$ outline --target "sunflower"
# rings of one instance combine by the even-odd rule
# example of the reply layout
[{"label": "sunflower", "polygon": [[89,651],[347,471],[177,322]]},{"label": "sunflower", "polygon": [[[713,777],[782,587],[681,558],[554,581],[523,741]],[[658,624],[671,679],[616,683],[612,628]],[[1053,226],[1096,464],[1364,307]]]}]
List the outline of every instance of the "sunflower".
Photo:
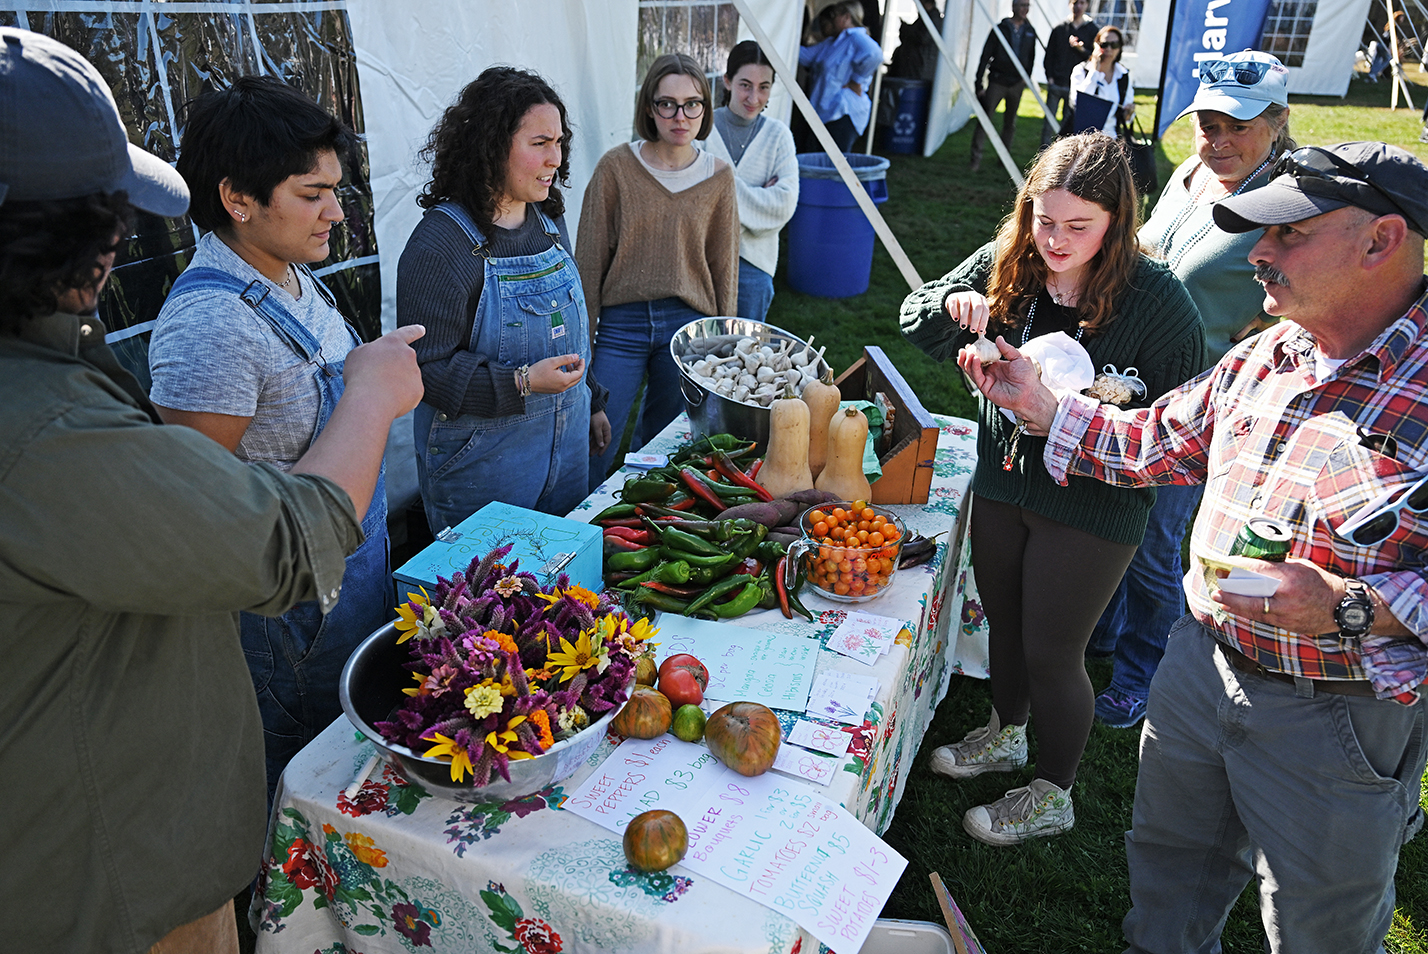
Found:
[{"label": "sunflower", "polygon": [[424,639],[436,638],[446,634],[446,626],[433,604],[423,586],[421,595],[409,592],[409,602],[401,604],[396,608],[399,618],[395,627],[403,634],[397,639],[398,644],[405,642],[414,636]]},{"label": "sunflower", "polygon": [[434,733],[434,738],[426,740],[438,743],[423,754],[429,758],[451,758],[451,778],[453,782],[461,783],[468,772],[474,774],[474,767],[466,748],[460,745],[453,739],[438,733]]},{"label": "sunflower", "polygon": [[591,631],[582,631],[574,645],[565,636],[560,638],[561,650],[549,652],[546,663],[548,667],[561,669],[561,682],[567,682],[583,670],[594,667],[602,674],[610,662],[603,640],[597,638],[592,646]]},{"label": "sunflower", "polygon": [[498,753],[512,760],[531,759],[533,755],[518,749],[513,749],[509,747],[519,739],[514,729],[526,720],[527,716],[516,716],[508,722],[506,730],[502,731],[493,731],[486,736],[486,744]]}]

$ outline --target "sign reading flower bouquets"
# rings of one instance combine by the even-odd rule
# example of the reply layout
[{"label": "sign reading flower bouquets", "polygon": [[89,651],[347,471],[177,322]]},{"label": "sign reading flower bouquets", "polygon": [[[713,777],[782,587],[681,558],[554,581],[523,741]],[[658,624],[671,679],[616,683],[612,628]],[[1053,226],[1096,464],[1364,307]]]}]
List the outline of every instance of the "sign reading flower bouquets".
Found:
[{"label": "sign reading flower bouquets", "polygon": [[402,691],[410,698],[376,728],[389,740],[450,763],[452,780],[461,783],[469,772],[476,787],[487,785],[494,773],[509,781],[509,761],[535,758],[626,701],[638,658],[653,652],[647,620],[632,622],[618,606],[560,576],[554,586],[543,588],[534,575],[519,571],[519,561],[503,564],[511,545],[495,549],[449,580],[439,577],[433,593],[409,594],[410,600],[398,607],[400,642],[411,641],[411,668],[416,685]]}]

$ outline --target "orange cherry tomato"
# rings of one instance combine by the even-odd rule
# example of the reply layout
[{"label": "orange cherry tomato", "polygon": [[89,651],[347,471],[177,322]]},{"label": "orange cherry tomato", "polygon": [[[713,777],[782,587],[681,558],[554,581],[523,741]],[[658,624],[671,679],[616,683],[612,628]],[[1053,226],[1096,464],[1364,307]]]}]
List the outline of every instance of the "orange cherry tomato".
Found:
[{"label": "orange cherry tomato", "polygon": [[884,534],[875,529],[870,532],[866,541],[870,547],[881,547],[884,542]]},{"label": "orange cherry tomato", "polygon": [[813,525],[813,533],[817,536],[823,536],[828,534],[830,529],[827,523],[821,520]]},{"label": "orange cherry tomato", "polygon": [[850,592],[850,584],[840,581],[833,585],[833,592],[839,595],[848,595]]},{"label": "orange cherry tomato", "polygon": [[837,507],[832,510],[832,515],[835,520],[840,522],[845,521],[848,517],[848,512],[841,507]]}]

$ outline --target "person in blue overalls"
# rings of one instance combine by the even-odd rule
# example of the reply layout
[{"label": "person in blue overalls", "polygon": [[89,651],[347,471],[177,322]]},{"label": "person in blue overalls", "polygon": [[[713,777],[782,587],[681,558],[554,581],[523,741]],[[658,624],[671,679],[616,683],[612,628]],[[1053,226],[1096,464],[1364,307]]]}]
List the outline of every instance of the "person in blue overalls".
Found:
[{"label": "person in blue overalls", "polygon": [[584,294],[565,225],[561,185],[567,183],[571,134],[565,107],[553,89],[535,72],[492,66],[465,87],[434,128],[422,155],[432,163],[432,176],[417,201],[426,211],[399,258],[397,285],[397,324],[423,324],[428,330],[416,347],[426,392],[413,417],[417,470],[426,515],[433,534],[455,525],[493,500],[559,516],[570,512],[586,495],[590,456],[605,451],[612,433],[603,408],[607,393],[588,373],[591,337]]},{"label": "person in blue overalls", "polygon": [[[297,90],[274,78],[246,77],[225,90],[205,92],[190,104],[177,168],[191,190],[190,216],[203,232],[188,267],[175,282],[157,320],[150,344],[151,398],[164,422],[198,429],[248,462],[289,471],[327,424],[343,393],[343,360],[362,341],[336,308],[332,295],[306,266],[327,258],[332,230],[345,218],[335,193],[357,141],[352,131]],[[365,541],[346,561],[340,592],[324,593],[325,600],[300,603],[278,618],[242,613],[241,636],[263,719],[269,799],[287,762],[341,713],[336,684],[350,651],[388,619],[391,600],[385,487],[381,477],[362,524]],[[222,547],[223,540],[190,540],[181,545]],[[214,500],[214,507],[244,507],[243,500]]]}]

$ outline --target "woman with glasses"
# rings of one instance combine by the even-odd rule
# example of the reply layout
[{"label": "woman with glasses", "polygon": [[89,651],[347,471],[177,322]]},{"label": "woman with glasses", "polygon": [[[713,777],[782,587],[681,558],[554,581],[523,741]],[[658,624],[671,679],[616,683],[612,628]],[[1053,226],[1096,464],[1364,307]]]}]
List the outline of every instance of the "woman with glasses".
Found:
[{"label": "woman with glasses", "polygon": [[737,315],[757,321],[764,321],[774,293],[772,277],[778,258],[778,234],[795,212],[799,193],[798,163],[791,130],[779,120],[762,114],[768,102],[775,73],[755,41],[746,39],[731,49],[723,81],[727,103],[714,111],[714,128],[704,148],[733,167],[740,222],[740,247]]},{"label": "woman with glasses", "polygon": [[[1260,233],[1231,234],[1216,227],[1210,212],[1215,201],[1264,186],[1270,179],[1276,159],[1295,146],[1288,127],[1287,71],[1274,56],[1254,50],[1200,63],[1200,86],[1192,103],[1176,119],[1191,116],[1194,152],[1170,178],[1138,238],[1148,253],[1164,261],[1186,286],[1204,321],[1209,359],[1216,362],[1237,343],[1267,325],[1261,308],[1263,297],[1247,255]],[[1097,720],[1114,728],[1135,726],[1146,712],[1150,683],[1164,653],[1169,630],[1185,611],[1181,543],[1203,492],[1202,485],[1160,487],[1143,542],[1090,643],[1093,653],[1114,653],[1112,680],[1096,701]]]},{"label": "woman with glasses", "polygon": [[800,48],[799,65],[808,69],[813,76],[809,98],[838,148],[844,152],[851,152],[857,139],[866,131],[872,112],[870,89],[875,72],[882,63],[882,49],[863,25],[863,10],[861,0],[840,0],[821,11],[819,18],[825,38]]},{"label": "woman with glasses", "polygon": [[[1154,494],[1076,476],[1060,487],[1042,464],[1045,441],[983,399],[979,407],[978,466],[972,483],[971,548],[989,630],[992,712],[987,724],[932,752],[931,770],[959,780],[988,772],[1017,772],[1027,763],[1027,722],[1034,722],[1040,749],[1032,780],[996,802],[968,809],[962,823],[971,836],[989,844],[1008,845],[1069,830],[1074,824],[1071,790],[1092,723],[1094,693],[1082,660],[1087,640],[1138,546]],[[1057,331],[1079,342],[1102,377],[1094,385],[1100,401],[1136,407],[1193,376],[1204,366],[1204,337],[1194,304],[1169,269],[1141,253],[1136,238],[1138,204],[1127,159],[1117,140],[1094,132],[1061,138],[1040,153],[995,239],[947,275],[910,294],[900,310],[903,335],[939,361],[954,357],[983,332],[1019,347]]]},{"label": "woman with glasses", "polygon": [[[589,466],[589,487],[594,490],[612,470],[629,421],[635,424],[630,446],[637,449],[660,432],[683,408],[678,369],[669,352],[669,341],[684,324],[702,317],[734,315],[738,291],[739,225],[734,176],[729,164],[693,144],[708,137],[714,125],[710,88],[702,68],[686,54],[665,54],[652,63],[637,98],[633,127],[640,138],[609,150],[598,162],[584,197],[578,232],[576,257],[595,334],[592,365],[595,375],[611,389],[606,409],[612,430],[611,440]],[[643,404],[634,403],[643,382]]]},{"label": "woman with glasses", "polygon": [[1091,58],[1072,68],[1069,99],[1073,116],[1080,96],[1092,96],[1111,104],[1099,129],[1108,135],[1115,136],[1119,125],[1130,121],[1135,112],[1134,95],[1129,72],[1120,62],[1124,43],[1123,34],[1115,26],[1105,26],[1097,33]]},{"label": "woman with glasses", "polygon": [[[274,78],[244,77],[227,89],[205,92],[188,106],[177,168],[193,195],[188,214],[203,232],[186,270],[179,276],[159,314],[150,345],[151,397],[165,423],[186,425],[209,436],[245,461],[291,470],[326,425],[343,392],[343,365],[348,352],[362,342],[308,266],[326,258],[344,214],[336,193],[357,142],[351,130],[297,90]],[[242,612],[239,629],[263,720],[269,799],[287,762],[340,714],[336,683],[350,651],[389,617],[386,490],[380,478],[362,524],[366,540],[347,560],[338,601],[325,615],[317,600],[300,603],[278,618]]]},{"label": "woman with glasses", "polygon": [[571,134],[563,101],[538,74],[509,67],[491,67],[466,86],[432,131],[423,154],[432,162],[431,178],[417,201],[426,210],[399,259],[397,278],[397,324],[423,324],[429,331],[416,348],[426,392],[413,417],[417,472],[428,523],[435,534],[495,501],[557,515],[569,513],[585,495],[590,454],[604,449],[610,438],[601,389],[587,370],[590,354],[585,298],[565,225],[562,187],[568,175]]}]

